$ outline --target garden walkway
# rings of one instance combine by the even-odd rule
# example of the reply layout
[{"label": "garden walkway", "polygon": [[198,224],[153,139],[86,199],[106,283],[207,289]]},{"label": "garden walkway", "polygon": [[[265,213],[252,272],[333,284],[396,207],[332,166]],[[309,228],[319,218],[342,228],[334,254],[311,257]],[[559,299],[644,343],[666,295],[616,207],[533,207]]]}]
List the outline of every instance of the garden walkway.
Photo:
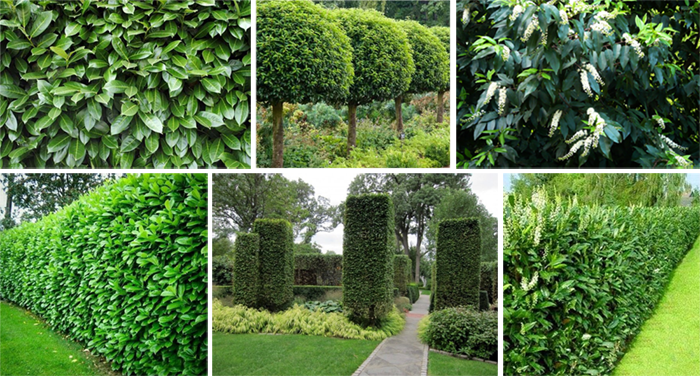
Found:
[{"label": "garden walkway", "polygon": [[395,336],[384,340],[363,364],[352,376],[391,375],[398,376],[412,376],[425,375],[427,356],[427,346],[419,342],[417,332],[418,323],[422,317],[428,314],[429,296],[422,294],[412,307],[412,311],[406,314],[406,323],[402,332]]},{"label": "garden walkway", "polygon": [[639,334],[635,338],[630,349],[624,356],[614,371],[613,375],[698,375],[700,371],[700,318],[698,314],[700,307],[700,238],[698,238],[695,244],[675,271],[665,293],[651,318],[644,323]]}]

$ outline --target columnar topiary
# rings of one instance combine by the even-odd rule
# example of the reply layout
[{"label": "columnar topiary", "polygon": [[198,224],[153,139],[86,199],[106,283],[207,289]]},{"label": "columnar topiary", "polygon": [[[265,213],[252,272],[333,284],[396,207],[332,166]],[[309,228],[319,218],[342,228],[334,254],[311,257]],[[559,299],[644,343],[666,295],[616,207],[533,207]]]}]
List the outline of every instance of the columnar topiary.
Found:
[{"label": "columnar topiary", "polygon": [[410,263],[410,258],[404,254],[399,255],[394,255],[393,259],[394,267],[393,286],[398,289],[401,296],[407,296],[408,292],[407,288],[409,281],[407,273]]},{"label": "columnar topiary", "polygon": [[233,303],[240,304],[250,307],[256,307],[257,303],[259,268],[259,242],[260,238],[258,234],[250,233],[238,233],[235,242],[234,261],[232,287],[233,285]]},{"label": "columnar topiary", "polygon": [[375,11],[356,8],[350,9],[340,9],[334,12],[339,25],[350,39],[353,50],[352,61],[355,77],[348,96],[344,101],[348,106],[348,154],[355,145],[356,135],[356,112],[357,106],[375,101],[382,101],[392,99],[404,93],[408,88],[415,69],[410,48],[406,34],[396,22]]},{"label": "columnar topiary", "polygon": [[489,298],[489,302],[495,302],[498,297],[497,291],[498,287],[498,271],[497,262],[481,262],[480,267],[480,290],[487,292]]},{"label": "columnar topiary", "polygon": [[446,51],[444,46],[438,37],[431,33],[428,28],[415,21],[397,21],[407,34],[412,53],[415,69],[408,90],[395,98],[395,105],[397,120],[397,129],[399,133],[403,132],[403,121],[401,111],[401,105],[403,101],[403,94],[415,94],[433,91],[445,85],[444,82],[449,81],[449,55]]},{"label": "columnar topiary", "polygon": [[306,0],[267,1],[258,3],[256,20],[257,30],[256,46],[257,50],[257,93],[259,101],[272,106],[273,120],[273,154],[272,167],[283,167],[283,155],[284,137],[282,121],[283,102],[302,103],[324,101],[334,102],[341,101],[349,94],[348,90],[353,81],[352,50],[349,39],[336,23],[331,20],[329,11]]},{"label": "columnar topiary", "polygon": [[291,225],[288,221],[281,219],[259,219],[254,222],[253,232],[259,235],[259,242],[258,261],[259,265],[257,306],[271,311],[275,311],[287,308],[293,299],[293,261],[293,234]]},{"label": "columnar topiary", "polygon": [[144,174],[125,178],[107,184],[57,212],[34,223],[26,223],[16,228],[0,232],[0,299],[18,304],[44,319],[52,328],[79,342],[93,353],[104,357],[111,362],[112,368],[126,375],[184,374],[189,375],[205,375],[207,363],[207,174]]},{"label": "columnar topiary", "polygon": [[395,246],[393,202],[390,197],[384,194],[378,195],[348,196],[346,201],[343,248],[343,299],[344,309],[354,321],[367,324],[375,324],[392,310],[393,270],[392,258]]},{"label": "columnar topiary", "polygon": [[[445,80],[442,86],[437,88],[437,112],[436,119],[438,123],[443,123],[444,103],[444,94],[450,87],[450,75],[447,75]],[[438,37],[444,46],[449,57],[450,51],[451,42],[450,35],[450,27],[435,26],[430,28],[430,30],[434,35]]]},{"label": "columnar topiary", "polygon": [[434,261],[431,266],[431,291],[429,307],[429,312],[432,312],[434,308],[435,295],[437,283],[436,276],[436,264]]},{"label": "columnar topiary", "polygon": [[441,222],[438,229],[436,253],[436,274],[435,311],[449,307],[470,306],[476,309],[479,305],[481,240],[480,233],[480,227],[478,219],[449,219]]}]

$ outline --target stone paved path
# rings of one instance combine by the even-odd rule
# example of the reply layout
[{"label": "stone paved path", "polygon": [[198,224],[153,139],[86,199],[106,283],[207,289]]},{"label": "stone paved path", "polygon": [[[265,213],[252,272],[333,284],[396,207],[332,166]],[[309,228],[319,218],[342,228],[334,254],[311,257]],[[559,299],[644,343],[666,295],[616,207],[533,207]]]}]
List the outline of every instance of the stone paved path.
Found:
[{"label": "stone paved path", "polygon": [[412,311],[406,314],[406,323],[402,332],[395,336],[387,339],[381,343],[377,351],[373,353],[365,364],[353,376],[389,375],[396,376],[420,376],[422,373],[424,358],[427,349],[426,346],[419,342],[417,332],[417,325],[421,318],[428,313],[429,301],[429,296],[422,294],[412,307]]}]

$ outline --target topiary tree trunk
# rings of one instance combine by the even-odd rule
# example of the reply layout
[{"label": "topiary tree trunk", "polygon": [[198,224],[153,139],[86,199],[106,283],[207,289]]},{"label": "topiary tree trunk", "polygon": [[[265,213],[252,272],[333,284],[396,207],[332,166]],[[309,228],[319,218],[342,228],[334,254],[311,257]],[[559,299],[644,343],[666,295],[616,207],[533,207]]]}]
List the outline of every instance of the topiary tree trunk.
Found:
[{"label": "topiary tree trunk", "polygon": [[441,90],[437,92],[437,123],[442,123],[443,121],[444,106],[443,99],[445,91]]},{"label": "topiary tree trunk", "polygon": [[357,120],[356,116],[357,104],[351,102],[348,106],[348,116],[349,120],[348,125],[347,153],[349,156],[351,151],[356,145],[356,130]]},{"label": "topiary tree trunk", "polygon": [[272,168],[283,168],[283,152],[284,140],[283,117],[283,102],[274,102],[272,106],[273,116],[273,143]]},{"label": "topiary tree trunk", "polygon": [[403,96],[398,96],[400,97],[395,98],[396,123],[396,125],[397,131],[399,135],[404,132],[403,131],[402,106]]}]

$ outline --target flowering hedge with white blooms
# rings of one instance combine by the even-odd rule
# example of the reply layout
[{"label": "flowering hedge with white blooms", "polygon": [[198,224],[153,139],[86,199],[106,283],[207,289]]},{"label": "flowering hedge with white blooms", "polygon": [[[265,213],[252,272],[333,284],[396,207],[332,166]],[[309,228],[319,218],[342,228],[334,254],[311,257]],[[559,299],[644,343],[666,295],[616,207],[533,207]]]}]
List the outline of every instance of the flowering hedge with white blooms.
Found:
[{"label": "flowering hedge with white blooms", "polygon": [[[457,33],[459,102],[458,167],[471,167],[700,167],[700,142],[698,98],[700,94],[700,66],[695,58],[698,35],[691,31],[700,15],[700,7],[678,3],[671,5],[658,2],[624,2],[616,0],[609,4],[577,0],[461,0],[457,4],[460,17],[466,11],[472,16],[461,20]],[[596,125],[590,124],[591,110],[595,115]]]},{"label": "flowering hedge with white blooms", "polygon": [[700,210],[696,207],[658,208],[585,206],[575,198],[570,200],[549,196],[541,186],[529,198],[513,194],[504,196],[504,271],[503,275],[504,359],[504,375],[563,375],[610,374],[645,320],[649,318],[675,268],[700,234]]}]

